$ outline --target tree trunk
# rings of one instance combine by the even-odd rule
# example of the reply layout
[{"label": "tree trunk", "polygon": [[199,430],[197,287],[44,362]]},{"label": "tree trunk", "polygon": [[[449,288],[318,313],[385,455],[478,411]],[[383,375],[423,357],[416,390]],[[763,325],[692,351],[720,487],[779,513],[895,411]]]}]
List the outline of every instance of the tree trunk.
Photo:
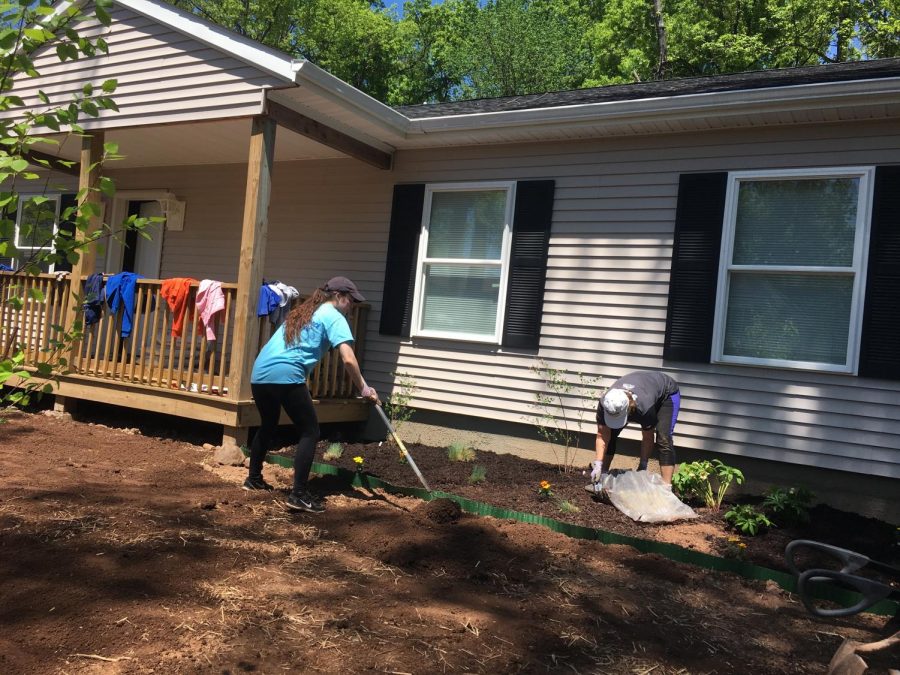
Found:
[{"label": "tree trunk", "polygon": [[667,36],[663,11],[663,6],[664,0],[653,0],[654,16],[656,27],[658,50],[658,62],[656,72],[656,79],[665,79],[668,73],[667,50]]}]

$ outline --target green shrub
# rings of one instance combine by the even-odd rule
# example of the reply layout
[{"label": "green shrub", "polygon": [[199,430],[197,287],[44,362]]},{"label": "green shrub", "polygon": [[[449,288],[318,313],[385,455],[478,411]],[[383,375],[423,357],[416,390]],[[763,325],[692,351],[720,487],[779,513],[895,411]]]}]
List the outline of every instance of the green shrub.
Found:
[{"label": "green shrub", "polygon": [[815,496],[812,492],[804,488],[792,488],[786,489],[773,486],[767,494],[763,502],[763,507],[777,523],[783,526],[800,525],[809,523],[809,511]]},{"label": "green shrub", "polygon": [[474,465],[471,474],[468,479],[468,482],[473,485],[484,482],[486,475],[486,470],[483,466],[479,465]]},{"label": "green shrub", "polygon": [[461,443],[453,443],[448,448],[448,457],[450,461],[461,462],[471,462],[476,458],[476,454],[474,450],[466,445]]},{"label": "green shrub", "polygon": [[343,446],[339,443],[331,443],[328,447],[323,454],[323,459],[327,461],[332,461],[340,459],[343,453]]},{"label": "green shrub", "polygon": [[699,461],[681,464],[678,471],[674,474],[672,482],[674,488],[682,498],[700,500],[708,507],[716,511],[720,509],[724,497],[733,482],[740,484],[744,481],[743,473],[737,469],[726,465],[718,459],[710,461]]},{"label": "green shrub", "polygon": [[394,388],[391,394],[383,401],[382,407],[396,432],[407,421],[411,418],[415,411],[410,405],[414,395],[418,388],[416,379],[407,373],[399,372],[391,372],[394,384]]},{"label": "green shrub", "polygon": [[580,508],[574,504],[566,500],[560,500],[558,503],[559,510],[563,513],[569,514],[576,513],[580,512]]},{"label": "green shrub", "polygon": [[724,519],[736,529],[747,535],[754,536],[764,529],[774,525],[765,514],[759,511],[753,505],[736,505],[724,514]]}]

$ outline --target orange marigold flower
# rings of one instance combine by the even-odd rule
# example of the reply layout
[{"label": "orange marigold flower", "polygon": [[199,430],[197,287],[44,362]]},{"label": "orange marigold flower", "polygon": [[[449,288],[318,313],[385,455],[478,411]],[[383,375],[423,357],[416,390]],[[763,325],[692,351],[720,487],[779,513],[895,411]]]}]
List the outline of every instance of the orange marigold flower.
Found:
[{"label": "orange marigold flower", "polygon": [[551,485],[548,481],[544,480],[540,482],[540,486],[542,490],[548,490],[551,486]]}]

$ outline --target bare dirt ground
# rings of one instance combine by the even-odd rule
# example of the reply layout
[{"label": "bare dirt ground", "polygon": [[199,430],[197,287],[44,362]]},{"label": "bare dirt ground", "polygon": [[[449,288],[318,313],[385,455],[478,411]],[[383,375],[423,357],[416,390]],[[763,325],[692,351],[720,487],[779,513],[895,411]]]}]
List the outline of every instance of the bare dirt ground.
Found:
[{"label": "bare dirt ground", "polygon": [[[327,511],[320,515],[289,515],[279,503],[285,493],[263,494],[240,491],[245,469],[210,466],[212,452],[184,441],[157,438],[38,414],[17,414],[0,427],[0,673],[519,673],[823,673],[843,637],[870,642],[884,631],[885,617],[865,615],[825,622],[808,616],[795,598],[774,587],[677,563],[625,547],[569,539],[541,527],[460,514],[444,501],[429,503],[343,487],[321,477],[311,486],[326,496]],[[283,489],[289,485],[290,472],[267,466],[265,475]]]}]

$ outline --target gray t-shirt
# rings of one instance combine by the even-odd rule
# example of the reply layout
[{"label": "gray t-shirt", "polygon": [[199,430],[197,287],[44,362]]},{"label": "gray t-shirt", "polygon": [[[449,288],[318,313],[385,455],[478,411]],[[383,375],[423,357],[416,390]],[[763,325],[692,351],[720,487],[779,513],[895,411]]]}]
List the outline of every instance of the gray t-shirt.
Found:
[{"label": "gray t-shirt", "polygon": [[[642,429],[648,429],[655,428],[658,420],[657,415],[662,404],[666,399],[679,391],[678,383],[672,378],[662,373],[646,371],[633,371],[616,380],[609,389],[623,389],[631,392],[636,400],[636,412],[630,415],[627,421],[639,423]],[[602,406],[602,397],[598,407],[598,422],[605,424],[605,412]]]}]

